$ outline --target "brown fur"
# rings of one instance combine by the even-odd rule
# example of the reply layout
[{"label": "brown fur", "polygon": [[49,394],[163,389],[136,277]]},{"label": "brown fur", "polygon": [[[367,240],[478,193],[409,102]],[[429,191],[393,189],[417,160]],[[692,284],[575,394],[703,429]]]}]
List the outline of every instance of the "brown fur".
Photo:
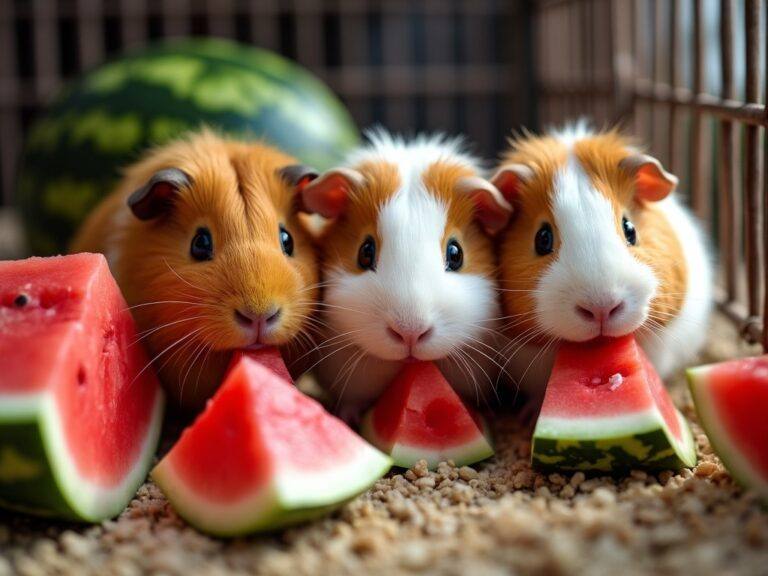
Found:
[{"label": "brown fur", "polygon": [[[377,221],[380,209],[397,191],[401,185],[397,166],[384,162],[364,162],[354,168],[364,176],[366,184],[362,189],[352,191],[346,212],[327,228],[320,241],[324,264],[333,267],[341,267],[350,273],[362,273],[357,264],[358,249],[367,235],[372,236],[380,247],[382,239],[378,236]],[[474,202],[467,196],[461,196],[453,192],[459,178],[474,175],[470,169],[454,164],[443,162],[436,162],[427,169],[422,177],[425,186],[434,196],[445,202],[448,207],[446,228],[443,243],[447,243],[450,238],[456,238],[462,245],[465,257],[461,273],[475,274],[491,276],[496,271],[490,239],[481,231],[474,218]]]},{"label": "brown fur", "polygon": [[[520,336],[525,331],[535,329],[533,293],[538,281],[559,250],[559,241],[551,206],[551,184],[556,173],[567,161],[568,151],[562,143],[549,136],[527,136],[512,143],[512,147],[503,157],[501,167],[508,164],[523,164],[533,168],[535,175],[532,180],[522,184],[520,191],[512,200],[515,210],[511,224],[501,237],[500,272],[504,313],[509,316],[508,331],[511,337]],[[636,227],[639,243],[630,249],[637,258],[652,268],[659,282],[659,289],[651,304],[651,314],[654,322],[664,325],[679,313],[683,300],[681,296],[686,290],[687,276],[682,248],[670,222],[655,203],[636,201],[631,177],[619,168],[619,162],[630,154],[630,142],[614,130],[578,142],[574,147],[574,154],[596,187],[614,206],[617,233],[622,234],[622,216],[626,214]],[[555,232],[555,253],[544,257],[538,256],[534,249],[534,236],[544,221],[551,223]]]},{"label": "brown fur", "polygon": [[[154,364],[173,397],[185,405],[200,406],[220,382],[234,348],[249,345],[234,319],[235,308],[263,312],[273,305],[282,307],[282,321],[269,344],[286,345],[301,332],[316,300],[317,264],[313,246],[295,211],[294,190],[276,174],[279,168],[297,161],[268,145],[227,140],[206,131],[155,150],[129,169],[117,189],[92,213],[73,242],[72,251],[103,252],[112,257],[112,271],[133,311],[141,330],[147,331],[146,343],[153,358],[181,338],[188,337],[159,357]],[[172,167],[179,168],[191,176],[194,185],[179,194],[169,215],[145,223],[132,216],[125,202],[128,195],[148,181],[156,171]],[[214,238],[214,260],[196,263],[189,255],[190,242],[199,226],[208,226]],[[279,240],[279,225],[283,223],[295,239],[294,257],[283,255]]]}]

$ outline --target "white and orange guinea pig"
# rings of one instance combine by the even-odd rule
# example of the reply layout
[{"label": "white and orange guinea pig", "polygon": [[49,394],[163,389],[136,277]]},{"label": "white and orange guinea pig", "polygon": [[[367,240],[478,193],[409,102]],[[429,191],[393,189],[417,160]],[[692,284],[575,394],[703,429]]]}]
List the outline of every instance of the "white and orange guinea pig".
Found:
[{"label": "white and orange guinea pig", "polygon": [[494,340],[499,311],[493,243],[489,236],[505,226],[511,209],[493,186],[480,176],[477,161],[463,152],[460,140],[421,136],[409,142],[380,130],[368,133],[369,145],[352,153],[343,167],[327,172],[303,189],[304,206],[332,220],[318,242],[321,247],[325,340],[319,347],[317,373],[320,384],[336,398],[336,409],[343,418],[354,421],[383,391],[406,361],[434,360],[457,391],[473,403],[492,402],[497,376]]},{"label": "white and orange guinea pig", "polygon": [[592,133],[583,121],[542,136],[528,135],[513,141],[492,181],[515,210],[508,227],[500,237],[500,279],[508,342],[503,355],[513,379],[536,399],[543,393],[558,340],[587,341],[602,335],[616,337],[634,332],[662,377],[688,362],[704,343],[712,299],[712,267],[704,238],[693,218],[673,195],[678,179],[666,171],[657,160],[641,152],[617,132]]},{"label": "white and orange guinea pig", "polygon": [[200,408],[220,383],[234,349],[272,345],[283,346],[288,359],[301,351],[292,346],[307,328],[306,318],[313,312],[317,295],[318,263],[311,239],[298,220],[298,188],[315,174],[289,156],[267,145],[226,140],[206,130],[149,152],[143,160],[128,168],[120,185],[92,212],[75,239],[71,250],[104,253],[136,319],[157,370],[172,399],[190,408]]}]

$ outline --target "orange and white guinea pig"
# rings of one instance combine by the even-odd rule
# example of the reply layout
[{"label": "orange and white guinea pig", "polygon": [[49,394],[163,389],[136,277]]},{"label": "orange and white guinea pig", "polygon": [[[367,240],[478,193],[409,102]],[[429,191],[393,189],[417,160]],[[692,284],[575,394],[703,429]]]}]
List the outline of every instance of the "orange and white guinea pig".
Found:
[{"label": "orange and white guinea pig", "polygon": [[510,343],[505,350],[506,370],[535,397],[543,392],[557,340],[586,341],[602,335],[615,337],[634,332],[662,377],[689,361],[703,344],[712,300],[712,266],[701,230],[673,194],[678,182],[657,160],[641,152],[616,131],[593,133],[583,120],[543,136],[528,135],[513,141],[492,181],[515,210],[510,224],[500,238],[500,281]]},{"label": "orange and white guinea pig", "polygon": [[327,328],[317,369],[320,384],[336,397],[339,415],[351,421],[380,395],[406,361],[434,360],[457,391],[473,402],[491,401],[488,392],[496,382],[494,339],[499,310],[494,249],[490,236],[505,226],[511,209],[493,185],[479,175],[478,162],[463,151],[460,140],[423,136],[407,141],[380,130],[368,133],[369,144],[351,154],[344,167],[327,172],[302,189],[304,206],[332,220],[319,241],[322,252],[324,322]]},{"label": "orange and white guinea pig", "polygon": [[319,266],[311,239],[297,218],[299,186],[317,175],[289,156],[267,145],[226,140],[207,130],[149,152],[143,160],[128,168],[120,185],[90,215],[73,242],[72,250],[104,253],[138,323],[155,365],[172,398],[190,408],[200,407],[220,383],[234,349],[272,345],[284,346],[289,354],[297,336],[307,329],[306,320],[315,307]]}]

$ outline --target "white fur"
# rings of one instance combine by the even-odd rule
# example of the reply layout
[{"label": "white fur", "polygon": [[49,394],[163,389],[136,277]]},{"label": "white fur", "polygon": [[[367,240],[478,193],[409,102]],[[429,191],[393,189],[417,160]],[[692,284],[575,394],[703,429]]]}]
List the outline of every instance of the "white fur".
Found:
[{"label": "white fur", "polygon": [[[617,336],[634,331],[648,321],[649,305],[658,288],[658,282],[651,268],[635,259],[616,227],[614,214],[609,202],[594,187],[572,155],[567,166],[557,175],[553,184],[553,208],[557,233],[561,244],[557,258],[547,270],[537,286],[536,299],[537,323],[547,336],[578,341],[588,340],[601,332],[596,323],[587,321],[575,312],[575,305],[584,302],[612,303],[621,300],[626,304],[621,312],[607,321],[602,328],[602,334]],[[704,237],[693,218],[673,195],[657,204],[673,226],[683,250],[687,272],[687,288],[683,305],[677,317],[662,329],[644,330],[639,333],[639,341],[662,377],[666,377],[690,361],[703,345],[713,301],[713,272]],[[517,383],[535,398],[542,395],[554,359],[555,347],[544,350],[539,346],[525,345],[511,358],[507,368]],[[591,136],[585,124],[579,123],[554,134],[570,149],[578,139]]]},{"label": "white fur", "polygon": [[[446,271],[444,237],[448,207],[427,191],[422,179],[425,169],[439,160],[475,167],[476,162],[461,151],[460,142],[439,137],[420,137],[409,143],[379,131],[370,135],[371,145],[352,154],[348,163],[352,166],[364,161],[377,160],[397,164],[400,174],[401,189],[381,208],[376,229],[381,240],[377,248],[377,270],[351,275],[341,268],[326,270],[328,285],[325,291],[329,329],[325,353],[329,356],[317,367],[321,384],[334,391],[346,416],[377,399],[411,353],[416,359],[437,361],[455,389],[466,396],[483,393],[497,378],[492,368],[489,329],[499,314],[494,280],[476,275]],[[388,333],[388,327],[399,327],[419,332],[431,328],[431,335],[411,348]],[[446,358],[451,354],[458,355],[458,360]],[[465,251],[465,262],[473,256]],[[474,383],[482,388],[476,391]]]},{"label": "white fur", "polygon": [[[620,336],[638,329],[647,318],[649,305],[658,283],[651,269],[633,256],[626,244],[626,240],[617,233],[613,208],[607,198],[596,189],[572,155],[567,165],[557,174],[553,183],[553,209],[555,230],[560,242],[560,248],[555,261],[549,266],[539,282],[536,294],[536,311],[539,324],[550,336],[573,341],[586,341],[601,335]],[[621,304],[621,310],[603,322],[583,318],[578,311],[578,305],[588,309],[595,306],[610,308]]]}]

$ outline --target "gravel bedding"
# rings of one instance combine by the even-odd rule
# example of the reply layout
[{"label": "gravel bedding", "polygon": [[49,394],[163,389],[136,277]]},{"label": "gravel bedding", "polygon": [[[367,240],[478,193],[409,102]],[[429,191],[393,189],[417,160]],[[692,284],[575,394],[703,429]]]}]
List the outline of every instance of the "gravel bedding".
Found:
[{"label": "gravel bedding", "polygon": [[[699,466],[676,475],[668,472],[654,476],[638,471],[621,478],[534,473],[529,466],[531,426],[518,424],[514,414],[502,414],[494,424],[498,456],[483,465],[459,468],[445,462],[434,473],[419,465],[402,473],[393,473],[329,518],[274,535],[224,541],[207,537],[188,527],[176,516],[156,486],[147,482],[120,518],[92,527],[46,522],[0,513],[0,576],[58,574],[130,575],[147,573],[172,575],[223,574],[303,575],[308,574],[445,574],[450,575],[557,574],[622,575],[646,574],[745,575],[768,574],[768,513],[752,495],[736,486],[711,449],[697,422],[681,377],[670,383],[675,399],[692,420],[700,457]],[[725,320],[716,317],[705,358],[716,359],[750,352]]]}]

